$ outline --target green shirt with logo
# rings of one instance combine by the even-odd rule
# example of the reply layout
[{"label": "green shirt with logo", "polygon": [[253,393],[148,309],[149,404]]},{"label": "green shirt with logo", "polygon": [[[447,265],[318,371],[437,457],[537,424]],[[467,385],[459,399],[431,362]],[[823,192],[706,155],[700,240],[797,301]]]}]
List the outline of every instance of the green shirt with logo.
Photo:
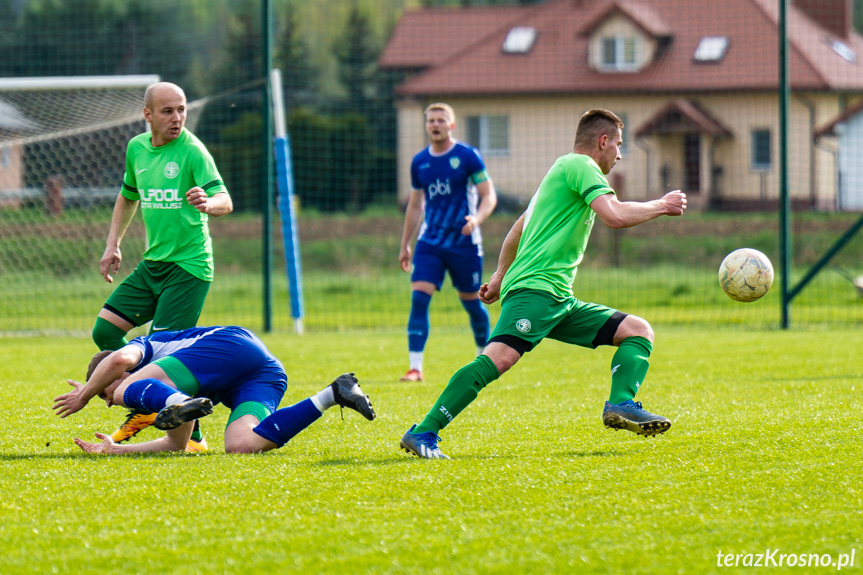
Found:
[{"label": "green shirt with logo", "polygon": [[196,186],[201,187],[210,196],[227,191],[212,157],[200,140],[184,128],[176,139],[162,146],[152,147],[149,132],[134,137],[128,144],[122,195],[128,199],[139,201],[149,245],[142,257],[147,260],[173,262],[192,275],[206,281],[213,280],[214,268],[211,239],[208,227],[208,215],[200,212],[185,200],[186,191]]},{"label": "green shirt with logo", "polygon": [[592,158],[582,154],[570,153],[557,159],[550,169],[532,198],[526,211],[524,225],[516,256],[502,282],[501,293],[503,298],[512,290],[527,288],[548,292],[561,301],[573,297],[572,288],[578,266],[582,260],[596,214],[590,207],[590,203],[603,194],[614,193],[605,176]]}]

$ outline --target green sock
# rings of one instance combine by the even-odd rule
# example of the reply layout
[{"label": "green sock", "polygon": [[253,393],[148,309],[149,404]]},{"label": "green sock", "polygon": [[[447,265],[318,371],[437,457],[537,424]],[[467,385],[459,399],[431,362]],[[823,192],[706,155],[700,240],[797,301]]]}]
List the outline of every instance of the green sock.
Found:
[{"label": "green sock", "polygon": [[648,359],[652,351],[652,343],[644,337],[631,337],[622,341],[612,359],[611,388],[609,402],[617,404],[634,398],[644,380],[649,367]]},{"label": "green sock", "polygon": [[100,350],[117,350],[129,343],[126,338],[126,332],[103,318],[97,317],[92,333],[92,338]]},{"label": "green sock", "polygon": [[194,428],[190,439],[195,440],[193,441],[199,442],[202,440],[203,436],[200,430],[200,426],[198,420],[195,420]]},{"label": "green sock", "polygon": [[437,433],[449,423],[475,399],[480,391],[491,382],[499,378],[500,374],[491,359],[484,355],[480,355],[471,363],[463,367],[453,375],[446,387],[433,407],[420,424],[415,428],[414,433],[432,432]]}]

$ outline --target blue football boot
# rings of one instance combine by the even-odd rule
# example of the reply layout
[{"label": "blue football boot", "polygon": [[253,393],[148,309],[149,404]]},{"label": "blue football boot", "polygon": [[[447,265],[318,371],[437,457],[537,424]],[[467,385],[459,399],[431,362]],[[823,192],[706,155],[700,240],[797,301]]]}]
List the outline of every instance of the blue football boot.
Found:
[{"label": "blue football boot", "polygon": [[437,442],[442,440],[435,433],[431,432],[416,434],[412,432],[416,427],[415,423],[404,435],[400,441],[400,447],[409,453],[418,457],[428,459],[451,459],[441,452],[438,447]]},{"label": "blue football boot", "polygon": [[671,425],[670,420],[660,415],[653,414],[643,409],[641,403],[628,400],[619,404],[605,403],[602,419],[605,426],[614,429],[623,429],[648,437],[660,434],[668,430]]}]

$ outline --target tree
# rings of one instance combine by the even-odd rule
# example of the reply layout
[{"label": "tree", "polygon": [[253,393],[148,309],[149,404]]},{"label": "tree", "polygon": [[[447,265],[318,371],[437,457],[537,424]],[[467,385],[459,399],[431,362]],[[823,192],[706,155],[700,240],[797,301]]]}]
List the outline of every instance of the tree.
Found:
[{"label": "tree", "polygon": [[344,31],[334,44],[333,51],[339,65],[339,77],[348,94],[348,107],[353,110],[363,112],[368,108],[367,103],[372,92],[377,60],[380,53],[368,14],[359,7],[358,3],[354,0]]},{"label": "tree", "polygon": [[318,71],[312,64],[309,49],[305,38],[301,36],[294,9],[284,10],[284,16],[279,24],[274,57],[274,65],[282,70],[285,106],[288,113],[298,105],[314,102],[318,86]]}]

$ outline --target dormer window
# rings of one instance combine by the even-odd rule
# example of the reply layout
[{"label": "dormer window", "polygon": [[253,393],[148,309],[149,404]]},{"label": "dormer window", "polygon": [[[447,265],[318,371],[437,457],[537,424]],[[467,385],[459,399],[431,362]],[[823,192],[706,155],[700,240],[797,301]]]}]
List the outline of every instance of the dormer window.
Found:
[{"label": "dormer window", "polygon": [[509,54],[525,54],[529,53],[535,41],[537,34],[536,28],[520,26],[511,29],[508,33],[502,47],[503,52]]},{"label": "dormer window", "polygon": [[724,36],[706,36],[701,38],[694,54],[694,60],[697,62],[719,62],[724,58],[728,45],[728,38]]},{"label": "dormer window", "polygon": [[635,70],[638,64],[637,59],[638,39],[633,36],[612,36],[601,38],[601,67],[605,70],[614,70],[618,71]]},{"label": "dormer window", "polygon": [[838,40],[828,41],[828,42],[835,53],[847,61],[852,63],[856,61],[856,54],[853,49],[843,42]]}]

